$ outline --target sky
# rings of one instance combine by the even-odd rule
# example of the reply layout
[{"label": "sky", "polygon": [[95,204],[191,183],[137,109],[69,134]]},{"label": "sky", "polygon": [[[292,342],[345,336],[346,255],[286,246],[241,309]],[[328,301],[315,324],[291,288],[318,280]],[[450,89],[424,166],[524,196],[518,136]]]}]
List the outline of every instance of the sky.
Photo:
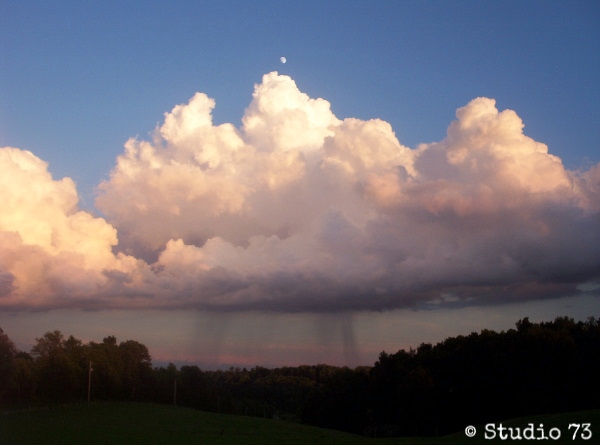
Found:
[{"label": "sky", "polygon": [[146,343],[155,363],[187,363],[209,368],[233,366],[278,366],[323,363],[352,366],[373,364],[382,350],[389,352],[487,328],[505,331],[526,315],[536,322],[566,315],[579,320],[600,316],[600,27],[600,4],[591,1],[419,2],[398,1],[214,2],[22,2],[0,2],[0,328],[24,351],[46,332],[55,329],[89,342],[111,335]]}]

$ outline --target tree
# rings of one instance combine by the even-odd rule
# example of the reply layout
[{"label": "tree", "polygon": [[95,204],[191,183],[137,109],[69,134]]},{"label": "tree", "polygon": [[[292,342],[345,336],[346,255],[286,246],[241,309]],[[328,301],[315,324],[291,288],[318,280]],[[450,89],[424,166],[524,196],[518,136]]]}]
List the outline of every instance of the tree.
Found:
[{"label": "tree", "polygon": [[57,353],[61,349],[64,338],[63,334],[58,330],[52,332],[48,332],[41,338],[36,338],[36,343],[33,347],[31,351],[33,356],[37,359],[47,357]]},{"label": "tree", "polygon": [[117,344],[117,339],[113,336],[109,336],[104,338],[101,343],[90,342],[88,347],[89,349],[89,360],[93,363],[92,388],[93,397],[98,397],[104,399],[111,399],[118,398],[121,391],[122,382],[121,369],[121,360],[119,348]]},{"label": "tree", "polygon": [[68,401],[82,396],[80,391],[82,382],[80,382],[82,373],[77,364],[68,353],[76,350],[80,342],[71,336],[67,342],[60,331],[47,332],[42,338],[36,338],[36,343],[32,349],[32,354],[35,358],[39,392],[42,398],[52,401]]},{"label": "tree", "polygon": [[130,399],[135,400],[137,395],[136,391],[141,388],[142,384],[150,379],[152,370],[151,363],[151,357],[146,346],[134,340],[128,340],[119,344],[120,359],[123,381],[126,388],[130,390]]},{"label": "tree", "polygon": [[153,373],[154,377],[154,389],[153,400],[157,401],[160,403],[171,403],[178,404],[180,397],[177,396],[177,389],[181,388],[179,376],[179,373],[176,367],[173,363],[170,363],[166,368],[162,367],[154,369]]},{"label": "tree", "polygon": [[13,399],[19,406],[26,402],[31,401],[35,399],[36,382],[35,375],[35,367],[33,359],[28,353],[18,351],[13,361],[14,365],[14,371],[12,376],[11,385],[13,389]]},{"label": "tree", "polygon": [[14,371],[14,366],[13,359],[17,352],[14,344],[0,327],[0,407],[4,405],[6,397],[9,391],[11,378]]}]

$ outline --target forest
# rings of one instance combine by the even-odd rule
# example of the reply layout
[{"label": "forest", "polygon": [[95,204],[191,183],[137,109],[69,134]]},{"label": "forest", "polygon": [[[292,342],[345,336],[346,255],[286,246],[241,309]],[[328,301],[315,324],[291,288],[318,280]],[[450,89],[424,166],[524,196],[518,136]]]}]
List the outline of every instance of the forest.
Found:
[{"label": "forest", "polygon": [[558,316],[554,321],[533,323],[526,318],[517,321],[514,329],[498,332],[489,330],[448,338],[436,344],[423,343],[415,349],[400,350],[395,353],[382,352],[373,366],[352,369],[321,364],[268,369],[260,366],[249,369],[203,370],[196,366],[153,366],[147,346],[133,340],[118,342],[114,336],[108,336],[100,342],[84,343],[72,336],[66,337],[59,331],[48,332],[38,339],[29,352],[19,351],[6,333],[0,328],[0,411],[66,403],[94,401],[142,401],[181,405],[214,412],[273,418],[341,430],[373,437],[442,435],[460,430],[467,425],[494,422],[513,417],[600,408],[600,320],[591,317],[584,322]]}]

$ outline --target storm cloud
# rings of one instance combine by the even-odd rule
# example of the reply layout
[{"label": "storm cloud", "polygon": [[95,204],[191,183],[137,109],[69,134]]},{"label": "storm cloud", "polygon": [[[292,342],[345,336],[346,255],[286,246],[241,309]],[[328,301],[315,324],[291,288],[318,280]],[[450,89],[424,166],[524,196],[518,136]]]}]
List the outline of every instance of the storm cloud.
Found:
[{"label": "storm cloud", "polygon": [[544,145],[523,134],[524,123],[513,110],[498,111],[494,99],[479,97],[459,109],[443,140],[410,148],[401,144],[390,125],[382,120],[338,119],[332,112],[329,102],[303,94],[291,78],[274,72],[264,75],[238,127],[228,123],[214,126],[211,114],[216,102],[201,92],[171,110],[149,139],[129,139],[108,180],[99,185],[96,205],[104,219],[78,209],[76,187],[71,179],[53,180],[44,162],[29,152],[13,148],[0,148],[0,194],[4,208],[0,215],[0,308],[193,308],[224,311],[257,310],[325,312],[500,303],[575,295],[600,276],[600,163],[585,171],[569,171]]}]

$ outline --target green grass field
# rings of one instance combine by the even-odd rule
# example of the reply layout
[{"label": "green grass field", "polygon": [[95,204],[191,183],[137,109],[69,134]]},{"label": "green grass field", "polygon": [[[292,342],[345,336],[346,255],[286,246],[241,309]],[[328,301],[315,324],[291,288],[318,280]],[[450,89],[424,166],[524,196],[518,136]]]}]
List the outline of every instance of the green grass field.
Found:
[{"label": "green grass field", "polygon": [[[483,426],[477,428],[479,433],[473,438],[467,438],[462,431],[446,437],[429,438],[372,439],[340,432],[281,421],[211,413],[167,405],[132,403],[94,403],[90,405],[85,404],[0,414],[0,445],[53,444],[96,444],[100,445],[119,444],[303,444],[362,444],[371,443],[418,444],[474,444],[506,443],[510,441],[484,440]],[[545,425],[547,430],[553,427],[561,428],[562,433],[561,440],[542,441],[542,443],[599,443],[600,433],[600,410],[540,416],[503,422],[506,426],[527,426],[528,422]],[[593,439],[572,441],[573,430],[568,431],[568,423],[590,423]]]}]

